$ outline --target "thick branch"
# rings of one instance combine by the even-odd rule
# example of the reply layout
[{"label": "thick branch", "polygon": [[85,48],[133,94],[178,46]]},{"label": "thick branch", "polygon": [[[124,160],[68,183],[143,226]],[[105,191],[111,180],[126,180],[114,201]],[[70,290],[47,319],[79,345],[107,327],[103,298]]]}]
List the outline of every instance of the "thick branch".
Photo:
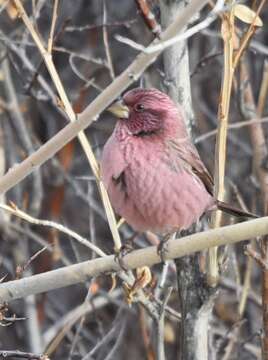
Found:
[{"label": "thick branch", "polygon": [[[71,140],[76,137],[79,132],[89,126],[109,104],[119,96],[123,90],[139,78],[144,71],[156,58],[161,52],[161,50],[151,54],[140,54],[129,67],[90,104],[78,117],[77,121],[69,124],[35,152],[21,163],[10,169],[5,176],[0,179],[0,193],[4,193],[10,189],[35,170],[39,166],[49,159]],[[188,6],[182,11],[178,15],[174,21],[163,34],[162,40],[166,40],[178,33],[185,27],[194,14],[196,14],[209,0],[192,0]]]},{"label": "thick branch", "polygon": [[[166,86],[168,95],[176,102],[177,102],[181,105],[185,112],[185,120],[188,131],[191,133],[193,122],[193,115],[190,84],[189,69],[189,62],[187,42],[183,40],[182,42],[175,44],[164,51],[163,57],[164,61],[164,70],[165,74],[164,85]],[[163,0],[160,2],[161,16],[161,24],[164,28],[174,19],[174,15],[179,11],[183,11],[186,5],[186,1],[169,1]]]},{"label": "thick branch", "polygon": [[[0,284],[0,303],[13,300],[59,288],[86,281],[90,277],[106,273],[123,271],[113,255],[84,262],[48,272],[21,279]],[[268,217],[261,218],[204,232],[191,235],[180,239],[171,240],[167,243],[166,260],[180,257],[215,246],[225,245],[268,234]],[[134,251],[124,257],[124,263],[127,268],[132,269],[143,266],[151,266],[162,261],[159,257],[156,245],[142,249]]]}]

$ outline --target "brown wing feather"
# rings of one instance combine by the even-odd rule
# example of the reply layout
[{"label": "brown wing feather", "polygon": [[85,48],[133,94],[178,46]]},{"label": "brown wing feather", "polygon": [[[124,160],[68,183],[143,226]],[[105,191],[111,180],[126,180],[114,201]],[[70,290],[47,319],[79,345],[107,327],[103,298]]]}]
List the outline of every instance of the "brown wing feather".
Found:
[{"label": "brown wing feather", "polygon": [[[193,146],[188,137],[187,138],[176,141],[171,140],[169,143],[171,150],[175,151],[175,156],[180,158],[180,164],[182,160],[184,163],[183,167],[187,170],[187,169],[196,175],[202,182],[209,193],[213,196],[213,185],[214,187],[213,179],[200,158],[198,153],[194,145]],[[258,218],[258,216],[252,213],[244,211],[226,203],[218,200],[216,200],[215,203],[218,209],[225,212],[239,217],[248,218]]]},{"label": "brown wing feather", "polygon": [[189,170],[193,172],[202,182],[209,193],[213,196],[213,191],[214,183],[212,177],[206,168],[193,144],[191,143],[189,138],[185,138],[183,139],[178,139],[177,141],[171,140],[168,141],[169,146],[174,153],[174,150],[176,154],[184,163],[184,168]]}]

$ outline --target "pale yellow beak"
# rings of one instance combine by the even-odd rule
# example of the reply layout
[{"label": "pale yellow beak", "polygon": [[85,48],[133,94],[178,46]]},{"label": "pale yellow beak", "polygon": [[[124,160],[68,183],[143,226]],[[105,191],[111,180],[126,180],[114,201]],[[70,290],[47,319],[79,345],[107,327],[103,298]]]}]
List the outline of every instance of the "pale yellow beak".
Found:
[{"label": "pale yellow beak", "polygon": [[118,101],[113,104],[107,109],[109,111],[117,117],[121,119],[127,119],[129,116],[129,110],[128,106],[126,106],[122,101]]}]

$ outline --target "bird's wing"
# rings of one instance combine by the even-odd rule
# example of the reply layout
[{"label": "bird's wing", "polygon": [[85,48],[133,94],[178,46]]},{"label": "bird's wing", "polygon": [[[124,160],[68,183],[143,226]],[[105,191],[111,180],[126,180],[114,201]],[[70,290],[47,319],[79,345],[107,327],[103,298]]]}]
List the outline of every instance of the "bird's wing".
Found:
[{"label": "bird's wing", "polygon": [[[188,137],[184,139],[174,140],[169,141],[169,147],[171,152],[178,163],[177,167],[182,167],[186,170],[197,176],[199,180],[203,183],[207,191],[213,196],[213,188],[214,184],[211,176],[200,158],[196,148],[190,141]],[[235,216],[247,218],[258,218],[257,215],[240,209],[221,201],[216,200],[215,204],[218,209],[225,212]]]},{"label": "bird's wing", "polygon": [[124,171],[127,166],[122,153],[120,150],[119,144],[114,134],[113,134],[106,143],[103,150],[102,157],[100,165],[100,170],[101,178],[107,190],[108,190],[111,184],[117,184],[121,181],[125,182],[124,181]]},{"label": "bird's wing", "polygon": [[173,140],[168,140],[168,146],[175,159],[179,162],[179,166],[183,166],[183,168],[195,174],[201,181],[204,185],[208,192],[213,196],[213,189],[214,185],[213,180],[210,174],[206,168],[199,155],[196,148],[191,142],[188,137],[183,139]]}]

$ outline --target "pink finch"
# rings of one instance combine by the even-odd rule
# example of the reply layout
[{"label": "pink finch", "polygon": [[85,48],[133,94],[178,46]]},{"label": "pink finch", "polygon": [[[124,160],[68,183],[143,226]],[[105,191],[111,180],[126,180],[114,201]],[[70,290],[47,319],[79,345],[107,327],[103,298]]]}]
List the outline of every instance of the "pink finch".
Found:
[{"label": "pink finch", "polygon": [[167,234],[180,230],[186,230],[201,217],[204,212],[218,208],[242,216],[254,216],[217,200],[213,196],[213,180],[199,156],[198,152],[188,136],[185,125],[183,111],[165,94],[155,89],[145,89],[137,88],[126,93],[123,97],[123,101],[112,105],[109,110],[120,118],[111,136],[104,147],[101,163],[101,176],[115,211],[124,218],[136,231],[144,231],[149,230],[156,233]]}]

